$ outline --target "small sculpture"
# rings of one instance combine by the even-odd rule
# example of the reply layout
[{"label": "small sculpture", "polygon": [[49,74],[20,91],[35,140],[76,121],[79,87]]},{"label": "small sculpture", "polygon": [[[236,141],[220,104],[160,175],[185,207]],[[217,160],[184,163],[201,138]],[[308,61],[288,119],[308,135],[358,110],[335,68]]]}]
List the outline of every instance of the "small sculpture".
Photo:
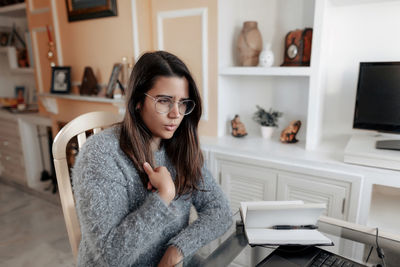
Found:
[{"label": "small sculpture", "polygon": [[239,66],[257,66],[259,62],[259,55],[262,49],[262,37],[260,32],[258,29],[258,23],[255,21],[246,21],[243,23],[243,27],[237,41],[237,46],[239,54]]},{"label": "small sculpture", "polygon": [[284,129],[281,133],[280,140],[283,143],[295,143],[299,141],[296,139],[296,135],[298,132],[301,126],[301,122],[300,120],[297,120],[290,122],[289,126]]},{"label": "small sculpture", "polygon": [[81,85],[80,88],[80,94],[83,95],[97,95],[99,90],[98,89],[97,80],[91,67],[85,67]]},{"label": "small sculpture", "polygon": [[232,131],[232,135],[235,137],[243,137],[247,135],[246,128],[245,130],[245,126],[240,120],[240,119],[239,115],[235,115],[234,119],[232,120],[231,121]]}]

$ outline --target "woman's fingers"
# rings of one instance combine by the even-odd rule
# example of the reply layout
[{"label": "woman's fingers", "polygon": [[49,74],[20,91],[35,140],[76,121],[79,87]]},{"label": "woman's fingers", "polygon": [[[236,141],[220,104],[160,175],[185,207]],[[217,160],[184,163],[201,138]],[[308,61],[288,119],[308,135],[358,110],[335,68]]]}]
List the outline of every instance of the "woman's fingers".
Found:
[{"label": "woman's fingers", "polygon": [[153,170],[153,169],[149,163],[145,162],[143,165],[143,167],[145,171],[148,176],[152,175],[154,171]]},{"label": "woman's fingers", "polygon": [[153,187],[150,181],[147,183],[147,190],[151,190]]}]

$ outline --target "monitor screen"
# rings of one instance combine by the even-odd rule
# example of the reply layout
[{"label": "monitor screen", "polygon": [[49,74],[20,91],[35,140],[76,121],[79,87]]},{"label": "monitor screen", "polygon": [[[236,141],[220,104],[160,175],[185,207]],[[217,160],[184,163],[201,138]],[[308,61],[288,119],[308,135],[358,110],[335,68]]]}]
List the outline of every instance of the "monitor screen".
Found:
[{"label": "monitor screen", "polygon": [[385,132],[400,133],[400,62],[370,62],[368,63],[360,63],[354,118],[353,127],[360,129],[376,130]]}]

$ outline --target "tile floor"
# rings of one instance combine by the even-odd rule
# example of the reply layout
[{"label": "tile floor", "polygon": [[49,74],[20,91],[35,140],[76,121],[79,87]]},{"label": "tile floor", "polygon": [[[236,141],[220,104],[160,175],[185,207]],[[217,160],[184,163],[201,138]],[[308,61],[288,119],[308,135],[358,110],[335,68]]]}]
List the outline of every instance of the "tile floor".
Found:
[{"label": "tile floor", "polygon": [[54,267],[52,266],[70,267],[74,266],[74,262],[71,250],[69,244],[61,207],[50,202],[21,191],[13,187],[0,182],[0,267],[23,267],[27,266],[34,267]]}]

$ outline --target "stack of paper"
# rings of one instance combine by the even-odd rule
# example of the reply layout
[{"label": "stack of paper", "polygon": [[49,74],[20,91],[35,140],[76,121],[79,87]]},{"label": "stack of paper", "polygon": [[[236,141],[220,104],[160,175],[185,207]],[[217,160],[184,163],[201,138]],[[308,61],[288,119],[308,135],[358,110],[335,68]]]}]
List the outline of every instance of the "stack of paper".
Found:
[{"label": "stack of paper", "polygon": [[[301,229],[307,225],[316,225],[318,218],[327,207],[324,203],[313,203],[305,204],[301,201],[262,201],[258,202],[241,202],[240,212],[244,224],[245,232],[250,245],[333,245],[332,241],[315,229]],[[287,230],[275,229],[278,226],[291,227],[296,228]]]}]

